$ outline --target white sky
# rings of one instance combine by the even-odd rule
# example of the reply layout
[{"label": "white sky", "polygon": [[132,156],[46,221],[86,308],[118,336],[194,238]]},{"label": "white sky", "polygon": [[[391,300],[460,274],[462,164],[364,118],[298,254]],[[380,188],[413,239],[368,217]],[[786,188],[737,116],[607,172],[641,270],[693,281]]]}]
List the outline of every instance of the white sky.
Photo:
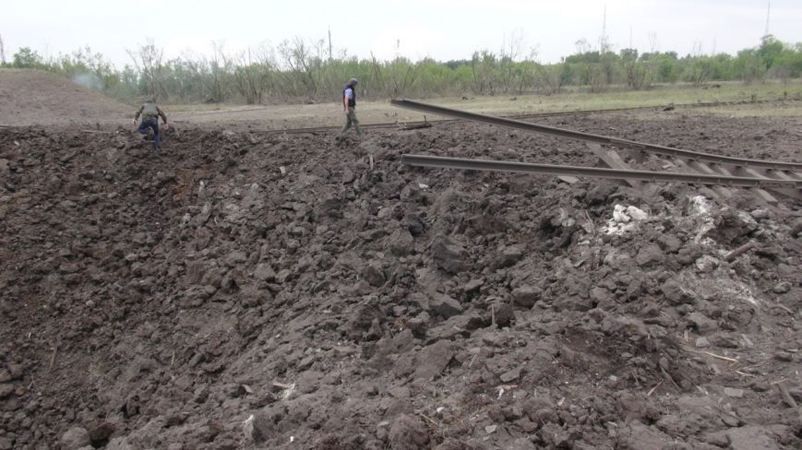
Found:
[{"label": "white sky", "polygon": [[[441,60],[469,58],[474,50],[485,49],[498,52],[505,42],[518,41],[522,52],[528,55],[533,48],[542,62],[553,62],[576,51],[576,41],[584,38],[595,45],[601,35],[605,4],[608,40],[615,51],[632,45],[642,51],[673,50],[682,55],[690,53],[734,52],[758,44],[766,25],[767,0],[554,0],[282,0],[214,0],[4,0],[0,10],[0,33],[5,43],[7,61],[19,47],[29,46],[44,56],[56,56],[88,45],[119,66],[130,62],[125,49],[134,49],[152,39],[169,57],[210,53],[213,41],[223,42],[225,51],[236,51],[266,43],[276,45],[283,40],[298,37],[310,40],[325,39],[330,27],[335,49],[346,49],[349,55],[369,57],[371,52],[381,59],[390,59],[398,53],[416,60],[428,56]],[[771,0],[770,32],[784,42],[802,42],[802,0]]]}]

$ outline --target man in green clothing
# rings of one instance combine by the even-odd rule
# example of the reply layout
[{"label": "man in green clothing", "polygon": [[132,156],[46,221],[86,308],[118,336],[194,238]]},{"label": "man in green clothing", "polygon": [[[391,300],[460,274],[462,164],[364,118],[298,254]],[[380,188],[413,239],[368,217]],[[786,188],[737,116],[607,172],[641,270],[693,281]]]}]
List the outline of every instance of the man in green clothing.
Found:
[{"label": "man in green clothing", "polygon": [[165,113],[155,104],[155,100],[152,98],[148,98],[142,106],[138,110],[133,120],[135,126],[141,114],[142,117],[142,121],[137,129],[141,134],[146,135],[149,129],[153,129],[153,149],[159,152],[160,146],[159,117],[161,117],[164,123],[164,128],[168,129],[168,122]]},{"label": "man in green clothing", "polygon": [[341,138],[347,130],[352,126],[353,126],[358,135],[362,134],[358,124],[359,124],[357,119],[355,110],[356,104],[356,86],[358,82],[357,78],[352,78],[346,85],[343,90],[343,95],[342,99],[344,110],[346,114],[346,123],[340,134]]}]

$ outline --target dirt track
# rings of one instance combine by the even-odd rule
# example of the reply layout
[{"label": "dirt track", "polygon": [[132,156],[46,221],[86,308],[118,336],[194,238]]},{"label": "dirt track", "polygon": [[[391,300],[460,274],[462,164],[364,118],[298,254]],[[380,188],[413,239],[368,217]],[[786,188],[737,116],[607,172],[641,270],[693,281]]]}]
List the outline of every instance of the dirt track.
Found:
[{"label": "dirt track", "polygon": [[[0,449],[15,448],[203,448],[453,449],[506,448],[798,448],[802,441],[800,377],[800,220],[796,208],[772,209],[741,193],[725,205],[697,196],[708,192],[672,184],[635,190],[609,183],[581,182],[571,187],[548,178],[411,170],[397,162],[403,152],[594,164],[581,144],[482,126],[451,124],[415,132],[381,131],[336,147],[331,136],[260,136],[245,132],[185,130],[167,137],[164,154],[156,156],[124,130],[93,134],[33,128],[0,130],[0,293],[0,399]],[[647,122],[620,115],[552,119],[552,124],[668,144],[757,157],[799,158],[799,121],[689,120],[678,114]],[[757,248],[727,263],[723,256],[750,240]]]}]

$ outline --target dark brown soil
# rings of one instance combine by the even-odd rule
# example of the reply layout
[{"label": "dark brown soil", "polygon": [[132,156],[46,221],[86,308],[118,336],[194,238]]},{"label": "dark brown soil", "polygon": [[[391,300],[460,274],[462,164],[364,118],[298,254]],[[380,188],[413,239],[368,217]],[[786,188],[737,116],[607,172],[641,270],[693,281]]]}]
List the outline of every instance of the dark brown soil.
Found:
[{"label": "dark brown soil", "polygon": [[[745,191],[724,202],[707,190],[681,185],[646,185],[640,190],[587,179],[571,186],[547,177],[410,169],[399,164],[402,152],[592,165],[596,161],[581,143],[468,124],[449,124],[412,132],[378,131],[337,145],[331,135],[262,135],[245,131],[187,129],[169,134],[159,155],[123,129],[94,133],[37,128],[0,128],[0,448],[217,449],[256,448],[379,449],[517,449],[550,448],[712,449],[799,448],[802,443],[802,385],[799,373],[802,241],[798,205],[767,206]],[[635,139],[744,156],[799,160],[800,122],[685,118],[673,114],[649,120],[624,115],[550,119],[551,124]],[[751,240],[757,247],[728,263],[724,255]]]}]

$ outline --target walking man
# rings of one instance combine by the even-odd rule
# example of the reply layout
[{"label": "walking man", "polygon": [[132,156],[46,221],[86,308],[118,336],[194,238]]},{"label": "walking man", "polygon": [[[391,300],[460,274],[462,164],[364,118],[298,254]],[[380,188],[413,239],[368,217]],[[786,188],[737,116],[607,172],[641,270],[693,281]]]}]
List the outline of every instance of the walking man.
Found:
[{"label": "walking man", "polygon": [[164,128],[168,129],[168,121],[164,112],[155,104],[155,100],[152,98],[148,98],[143,105],[139,108],[133,120],[135,126],[141,114],[142,120],[137,130],[137,131],[143,135],[147,134],[149,129],[153,129],[153,147],[155,151],[160,151],[160,146],[159,117],[161,117],[164,123]]},{"label": "walking man", "polygon": [[354,128],[358,135],[362,135],[359,125],[355,110],[356,104],[356,86],[358,82],[357,78],[352,78],[346,85],[343,90],[343,95],[342,99],[344,110],[346,114],[346,123],[340,134],[341,138],[347,130],[353,125]]}]

